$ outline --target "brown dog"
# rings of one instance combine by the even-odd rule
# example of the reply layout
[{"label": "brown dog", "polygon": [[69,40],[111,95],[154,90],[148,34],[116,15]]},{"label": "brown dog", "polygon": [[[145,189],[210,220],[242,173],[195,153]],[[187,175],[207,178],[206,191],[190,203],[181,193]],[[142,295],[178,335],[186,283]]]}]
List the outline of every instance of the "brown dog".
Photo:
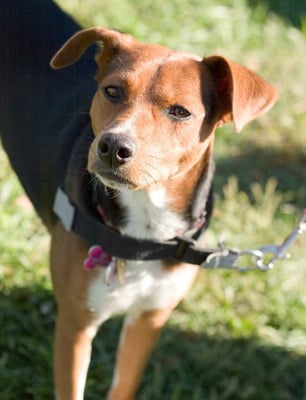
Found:
[{"label": "brown dog", "polygon": [[[60,400],[81,400],[83,396],[92,341],[100,325],[115,314],[127,314],[119,343],[113,382],[108,395],[108,400],[126,400],[134,397],[149,356],[170,314],[192,285],[203,258],[191,258],[192,246],[207,226],[212,208],[213,148],[215,128],[232,120],[237,130],[269,109],[278,97],[272,86],[254,73],[228,59],[218,56],[203,58],[172,51],[164,47],[139,43],[129,35],[100,27],[76,32],[80,28],[49,0],[0,0],[0,7],[6,17],[0,24],[1,79],[0,84],[0,127],[3,144],[24,187],[52,236],[51,259],[52,276],[58,307],[55,346],[55,367],[56,397]],[[96,58],[98,66],[97,89],[91,78],[94,68],[92,49],[85,50],[97,41],[103,45]],[[47,62],[68,36],[72,36],[55,55],[52,61],[52,68],[70,67],[61,71],[50,70]],[[91,102],[91,124],[87,114]],[[32,19],[33,9],[38,16]]]},{"label": "brown dog", "polygon": [[[98,72],[98,88],[93,100],[90,113],[95,137],[90,147],[87,169],[106,187],[116,192],[116,199],[124,216],[112,226],[122,234],[138,238],[167,240],[184,233],[190,229],[189,211],[197,185],[203,175],[208,176],[213,145],[215,128],[228,121],[233,121],[237,130],[270,108],[276,99],[276,93],[272,86],[252,72],[229,60],[218,56],[201,59],[195,56],[176,52],[160,46],[142,44],[126,34],[103,28],[93,28],[76,33],[55,55],[51,64],[53,68],[65,67],[77,61],[92,43],[101,42],[104,46],[97,56]],[[118,278],[108,287],[100,276],[104,271],[83,271],[81,264],[86,255],[87,246],[80,238],[57,224],[52,233],[52,267],[55,290],[59,305],[59,314],[56,332],[56,355],[55,362],[58,399],[82,399],[91,342],[100,324],[112,315],[122,313],[127,315],[120,341],[113,383],[108,398],[116,400],[133,398],[148,358],[161,330],[173,309],[188,291],[198,273],[198,267],[188,264],[170,264],[165,261],[127,261],[122,282]]]}]

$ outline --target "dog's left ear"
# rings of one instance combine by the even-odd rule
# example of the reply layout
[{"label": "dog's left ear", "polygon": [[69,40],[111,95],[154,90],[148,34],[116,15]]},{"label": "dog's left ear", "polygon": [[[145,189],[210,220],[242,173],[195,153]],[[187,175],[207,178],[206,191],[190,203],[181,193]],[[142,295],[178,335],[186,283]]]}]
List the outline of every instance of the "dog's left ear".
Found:
[{"label": "dog's left ear", "polygon": [[220,123],[225,123],[233,120],[237,132],[240,132],[245,125],[271,108],[278,98],[278,93],[272,85],[253,72],[242,66],[226,58],[218,56],[213,56],[204,58],[203,62],[208,68],[213,79],[214,85],[217,93],[220,116]]},{"label": "dog's left ear", "polygon": [[76,62],[84,53],[88,47],[97,42],[103,43],[103,47],[102,54],[104,63],[108,63],[118,52],[120,47],[127,46],[133,41],[133,37],[115,30],[99,27],[95,27],[93,28],[85,29],[78,32],[65,42],[53,57],[50,63],[51,67],[55,69],[59,69],[64,68]]}]

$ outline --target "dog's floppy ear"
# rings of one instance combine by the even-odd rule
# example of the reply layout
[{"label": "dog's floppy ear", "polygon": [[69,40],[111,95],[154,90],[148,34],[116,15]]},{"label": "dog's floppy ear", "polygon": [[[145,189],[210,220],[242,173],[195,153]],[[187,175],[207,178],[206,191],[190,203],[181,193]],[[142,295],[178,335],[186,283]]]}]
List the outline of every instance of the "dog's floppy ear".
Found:
[{"label": "dog's floppy ear", "polygon": [[120,47],[125,43],[127,44],[133,40],[131,36],[118,31],[100,27],[96,27],[82,30],[73,35],[57,52],[53,57],[50,63],[51,67],[55,69],[58,69],[66,67],[76,62],[83,54],[89,46],[97,42],[103,42],[103,57],[109,61],[114,57]]},{"label": "dog's floppy ear", "polygon": [[204,58],[203,62],[208,68],[212,76],[218,99],[218,103],[220,110],[220,122],[223,123],[233,121],[237,132],[240,132],[245,125],[254,119],[270,109],[278,98],[277,92],[272,85],[253,72],[242,66],[226,58],[219,56],[213,56]]}]

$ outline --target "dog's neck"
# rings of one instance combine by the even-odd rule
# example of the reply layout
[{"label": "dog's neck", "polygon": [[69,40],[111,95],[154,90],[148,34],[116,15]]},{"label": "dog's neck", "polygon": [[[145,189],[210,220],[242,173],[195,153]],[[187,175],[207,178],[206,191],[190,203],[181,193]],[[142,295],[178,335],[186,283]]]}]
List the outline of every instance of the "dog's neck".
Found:
[{"label": "dog's neck", "polygon": [[[103,210],[103,217],[105,222],[116,229],[121,233],[129,236],[141,239],[166,240],[185,234],[189,231],[194,231],[198,223],[202,224],[210,216],[211,206],[209,196],[211,196],[213,168],[213,160],[210,148],[209,153],[204,155],[203,160],[186,172],[168,181],[151,186],[148,188],[132,191],[128,190],[117,191],[112,189],[103,189],[103,196],[98,200]],[[198,209],[194,212],[195,204]]]},{"label": "dog's neck", "polygon": [[120,203],[126,211],[126,222],[123,227],[119,228],[122,234],[138,238],[161,240],[166,240],[184,233],[188,228],[188,222],[180,215],[170,209],[169,200],[166,189],[161,187],[132,191],[120,192],[119,197]]}]

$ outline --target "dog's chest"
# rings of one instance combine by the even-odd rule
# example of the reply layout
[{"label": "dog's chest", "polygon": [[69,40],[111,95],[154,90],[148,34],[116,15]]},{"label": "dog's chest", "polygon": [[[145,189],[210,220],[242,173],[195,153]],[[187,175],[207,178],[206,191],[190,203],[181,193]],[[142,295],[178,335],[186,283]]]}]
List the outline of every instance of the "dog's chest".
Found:
[{"label": "dog's chest", "polygon": [[[186,282],[184,282],[184,268],[166,269],[161,261],[125,261],[124,283],[120,283],[118,278],[109,286],[105,284],[104,276],[105,272],[102,268],[88,289],[87,302],[88,306],[94,314],[100,323],[114,315],[125,313],[137,315],[143,311],[168,307],[175,303],[185,290]],[[127,213],[127,223],[121,231],[124,234],[140,238],[165,240],[175,236],[186,229],[186,223],[177,215],[167,209],[167,200],[163,189],[149,194],[143,191],[123,193],[120,200]]]},{"label": "dog's chest", "polygon": [[126,264],[125,279],[124,284],[120,283],[117,278],[110,286],[105,284],[104,276],[105,272],[102,268],[94,281],[91,284],[88,291],[87,300],[87,305],[99,323],[101,323],[115,315],[122,314],[130,314],[135,316],[144,311],[169,307],[176,303],[176,299],[182,296],[185,290],[186,282],[179,271],[181,269],[175,269],[170,271],[166,270],[160,261],[133,262],[129,261]]}]

